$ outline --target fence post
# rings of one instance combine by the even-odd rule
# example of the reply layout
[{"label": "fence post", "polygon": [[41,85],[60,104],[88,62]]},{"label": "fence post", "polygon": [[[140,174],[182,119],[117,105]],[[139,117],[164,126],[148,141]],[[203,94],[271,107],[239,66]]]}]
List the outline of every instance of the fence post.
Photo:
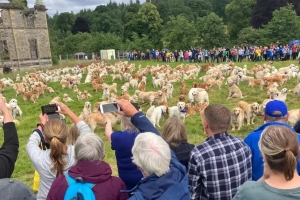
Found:
[{"label": "fence post", "polygon": [[59,59],[61,62],[61,55],[59,55]]}]

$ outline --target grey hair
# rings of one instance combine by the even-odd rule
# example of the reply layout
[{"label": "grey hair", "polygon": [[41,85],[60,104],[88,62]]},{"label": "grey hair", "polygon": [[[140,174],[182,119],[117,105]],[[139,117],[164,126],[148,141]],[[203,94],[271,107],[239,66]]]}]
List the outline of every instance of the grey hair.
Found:
[{"label": "grey hair", "polygon": [[123,131],[124,130],[128,130],[130,132],[139,132],[139,130],[131,123],[131,119],[130,117],[122,116],[121,117],[121,121],[120,119],[121,123],[120,125]]},{"label": "grey hair", "polygon": [[273,117],[266,115],[266,119],[264,119],[268,122],[284,121],[287,121],[287,117],[288,119],[287,115],[279,117]]},{"label": "grey hair", "polygon": [[135,140],[134,144],[132,148],[132,153],[133,155],[132,160],[145,174],[150,175],[154,174],[158,176],[161,176],[165,174],[169,171],[169,167],[171,158],[171,151],[169,146],[165,140],[161,137],[155,134],[150,132],[145,132],[147,133],[142,133],[137,136]]},{"label": "grey hair", "polygon": [[86,160],[90,161],[99,160],[103,161],[102,160],[104,157],[105,152],[104,151],[104,144],[102,140],[99,136],[94,133],[88,132],[90,133],[85,133],[80,135],[77,140],[75,144],[75,158],[77,161]]}]

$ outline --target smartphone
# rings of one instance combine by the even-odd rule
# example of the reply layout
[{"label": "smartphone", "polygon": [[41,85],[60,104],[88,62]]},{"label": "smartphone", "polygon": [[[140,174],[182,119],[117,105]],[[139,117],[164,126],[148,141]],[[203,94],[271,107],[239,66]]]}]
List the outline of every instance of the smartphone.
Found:
[{"label": "smartphone", "polygon": [[139,111],[140,109],[140,105],[137,103],[131,103],[136,109],[137,110]]},{"label": "smartphone", "polygon": [[57,108],[56,104],[51,104],[47,105],[41,106],[43,116],[45,114],[47,114],[49,120],[52,119],[60,119],[59,113],[55,112],[58,110],[58,106]]},{"label": "smartphone", "polygon": [[116,112],[121,110],[119,105],[116,103],[109,103],[105,104],[100,104],[99,109],[99,110],[101,113],[105,113]]}]

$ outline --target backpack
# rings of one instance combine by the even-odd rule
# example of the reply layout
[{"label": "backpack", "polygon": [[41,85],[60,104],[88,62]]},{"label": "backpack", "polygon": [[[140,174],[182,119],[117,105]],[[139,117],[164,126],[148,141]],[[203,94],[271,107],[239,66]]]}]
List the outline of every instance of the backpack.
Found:
[{"label": "backpack", "polygon": [[89,183],[84,183],[81,177],[75,179],[69,176],[69,174],[65,174],[65,176],[69,186],[65,194],[64,199],[65,200],[96,200],[96,198],[92,189],[95,184]]}]

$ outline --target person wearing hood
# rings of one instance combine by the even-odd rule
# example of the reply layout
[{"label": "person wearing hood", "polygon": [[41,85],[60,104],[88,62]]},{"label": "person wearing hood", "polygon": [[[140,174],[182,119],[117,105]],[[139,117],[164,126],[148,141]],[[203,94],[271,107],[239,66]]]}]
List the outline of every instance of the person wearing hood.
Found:
[{"label": "person wearing hood", "polygon": [[[93,133],[89,132],[81,135],[76,141],[74,149],[75,153],[75,157],[77,164],[70,168],[68,172],[68,175],[73,178],[82,178],[83,182],[95,184],[92,189],[97,200],[108,200],[106,199],[123,200],[128,199],[128,194],[119,192],[126,189],[124,182],[120,178],[112,176],[112,172],[111,168],[107,162],[103,161],[104,155],[104,144],[100,137]],[[65,194],[69,186],[65,175],[61,175],[56,179],[55,179],[47,196],[47,200],[51,200],[64,199]]]}]

